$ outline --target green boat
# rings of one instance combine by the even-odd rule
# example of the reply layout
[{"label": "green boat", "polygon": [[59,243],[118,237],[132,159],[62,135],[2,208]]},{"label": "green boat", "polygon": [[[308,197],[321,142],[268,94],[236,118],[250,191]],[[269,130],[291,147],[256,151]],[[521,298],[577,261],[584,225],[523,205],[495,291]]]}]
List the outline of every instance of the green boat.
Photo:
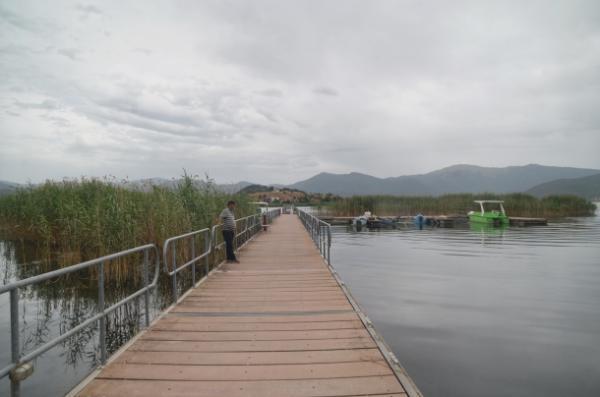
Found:
[{"label": "green boat", "polygon": [[[505,212],[503,205],[503,201],[497,200],[477,200],[474,202],[480,205],[480,211],[470,211],[468,214],[470,222],[492,225],[509,225],[509,219]],[[493,205],[497,205],[498,211],[497,209],[491,210],[486,210],[483,204]]]}]

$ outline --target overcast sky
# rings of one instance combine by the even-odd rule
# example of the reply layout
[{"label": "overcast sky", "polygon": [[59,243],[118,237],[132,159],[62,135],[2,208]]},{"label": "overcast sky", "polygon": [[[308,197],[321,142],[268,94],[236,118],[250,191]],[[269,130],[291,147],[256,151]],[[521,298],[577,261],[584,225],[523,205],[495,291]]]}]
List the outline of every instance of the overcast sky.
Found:
[{"label": "overcast sky", "polygon": [[191,173],[208,174],[219,182],[247,180],[263,183],[292,183],[320,172],[362,172],[382,177],[426,172],[456,163],[499,166],[534,163],[600,168],[600,1],[587,1],[289,1],[45,1],[3,0],[0,4],[0,179],[20,182],[81,176],[175,177],[185,168]]}]

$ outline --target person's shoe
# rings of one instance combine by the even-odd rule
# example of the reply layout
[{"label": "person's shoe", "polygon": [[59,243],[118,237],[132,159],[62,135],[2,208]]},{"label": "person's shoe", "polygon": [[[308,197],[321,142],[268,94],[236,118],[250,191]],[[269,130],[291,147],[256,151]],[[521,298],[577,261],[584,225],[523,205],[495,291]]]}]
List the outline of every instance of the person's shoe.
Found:
[{"label": "person's shoe", "polygon": [[236,259],[236,260],[231,261],[234,263],[238,263],[236,264],[242,263],[240,261]]}]

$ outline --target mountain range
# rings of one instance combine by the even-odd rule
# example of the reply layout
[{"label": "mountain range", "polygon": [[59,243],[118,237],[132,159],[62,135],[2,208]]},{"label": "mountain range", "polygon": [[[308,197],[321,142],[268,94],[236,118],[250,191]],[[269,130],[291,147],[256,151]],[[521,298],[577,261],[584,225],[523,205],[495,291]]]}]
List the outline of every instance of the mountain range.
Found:
[{"label": "mountain range", "polygon": [[438,195],[448,193],[473,193],[486,192],[501,193],[524,192],[541,184],[560,179],[577,178],[600,174],[600,170],[566,167],[559,167],[530,164],[525,166],[493,167],[483,167],[471,165],[455,165],[424,174],[399,176],[395,177],[381,178],[359,173],[339,174],[321,173],[306,180],[294,183],[290,187],[309,192],[322,193],[328,192],[343,196],[370,194],[413,195]]},{"label": "mountain range", "polygon": [[[600,170],[568,167],[560,167],[531,164],[523,166],[495,167],[484,167],[460,164],[423,174],[381,178],[356,172],[345,174],[321,173],[305,180],[288,185],[270,185],[278,188],[285,187],[296,189],[311,193],[330,193],[341,196],[387,194],[392,195],[437,195],[449,193],[478,193],[482,192],[501,193],[524,192],[538,196],[553,194],[574,194],[589,198],[600,198]],[[128,182],[133,186],[158,185],[174,187],[178,179],[151,178]],[[234,193],[254,183],[244,181],[239,183],[217,185],[218,188],[227,193]],[[0,196],[13,190],[19,185],[11,182],[0,181]]]},{"label": "mountain range", "polygon": [[594,175],[577,178],[560,179],[544,183],[536,186],[526,191],[526,193],[539,197],[546,196],[552,194],[572,194],[586,198],[595,201],[600,201],[600,173]]},{"label": "mountain range", "polygon": [[0,196],[6,194],[8,194],[14,191],[19,185],[16,183],[4,181],[0,180]]}]

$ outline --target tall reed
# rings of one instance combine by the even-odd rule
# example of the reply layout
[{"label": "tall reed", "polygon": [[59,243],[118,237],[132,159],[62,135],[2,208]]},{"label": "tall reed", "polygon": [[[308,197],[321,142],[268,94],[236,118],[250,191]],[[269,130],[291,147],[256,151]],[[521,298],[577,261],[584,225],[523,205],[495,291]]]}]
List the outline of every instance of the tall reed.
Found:
[{"label": "tall reed", "polygon": [[449,194],[436,197],[428,196],[391,196],[387,195],[371,196],[355,196],[337,200],[326,207],[331,213],[337,216],[353,216],[361,214],[365,211],[371,211],[377,215],[388,216],[395,215],[400,216],[413,215],[420,213],[431,215],[454,214],[460,214],[464,215],[469,211],[478,209],[474,201],[480,199],[493,199],[504,200],[504,206],[509,216],[546,217],[550,218],[572,216],[586,216],[593,215],[596,209],[595,205],[587,200],[576,196],[563,195],[559,196],[550,196],[539,199],[533,196],[519,193],[506,194],[481,193],[483,194]]},{"label": "tall reed", "polygon": [[[183,233],[208,227],[218,222],[217,215],[231,197],[238,202],[237,216],[243,216],[255,212],[245,195],[229,195],[215,189],[214,184],[185,174],[175,188],[148,185],[140,186],[113,183],[106,180],[92,179],[67,180],[59,182],[48,181],[40,185],[21,188],[11,195],[0,197],[0,227],[5,238],[35,241],[44,246],[48,255],[58,254],[59,266],[64,266],[148,243],[156,243],[161,247],[165,239]],[[127,263],[112,263],[108,271],[116,273],[108,275],[119,278],[127,273]]]}]

